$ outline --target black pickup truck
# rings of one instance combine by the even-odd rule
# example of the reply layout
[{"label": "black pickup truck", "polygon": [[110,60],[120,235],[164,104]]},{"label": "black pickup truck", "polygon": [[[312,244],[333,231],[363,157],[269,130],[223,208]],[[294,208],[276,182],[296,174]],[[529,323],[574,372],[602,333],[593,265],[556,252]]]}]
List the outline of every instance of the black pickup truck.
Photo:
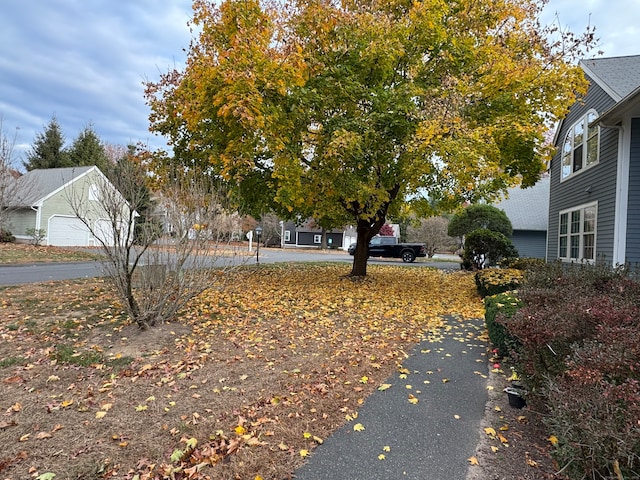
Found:
[{"label": "black pickup truck", "polygon": [[[416,257],[427,257],[425,244],[417,243],[398,243],[397,237],[393,236],[376,236],[369,242],[369,257],[401,258],[403,262],[410,263],[415,261]],[[354,255],[356,244],[352,243],[347,250],[350,255]]]}]

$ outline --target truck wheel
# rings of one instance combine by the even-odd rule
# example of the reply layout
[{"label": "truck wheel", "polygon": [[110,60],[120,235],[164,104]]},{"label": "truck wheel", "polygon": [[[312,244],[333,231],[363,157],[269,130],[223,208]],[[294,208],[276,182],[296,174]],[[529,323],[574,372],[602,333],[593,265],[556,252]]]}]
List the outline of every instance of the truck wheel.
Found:
[{"label": "truck wheel", "polygon": [[414,252],[410,250],[406,250],[401,253],[401,257],[404,263],[410,263],[414,262],[415,258],[416,258]]}]

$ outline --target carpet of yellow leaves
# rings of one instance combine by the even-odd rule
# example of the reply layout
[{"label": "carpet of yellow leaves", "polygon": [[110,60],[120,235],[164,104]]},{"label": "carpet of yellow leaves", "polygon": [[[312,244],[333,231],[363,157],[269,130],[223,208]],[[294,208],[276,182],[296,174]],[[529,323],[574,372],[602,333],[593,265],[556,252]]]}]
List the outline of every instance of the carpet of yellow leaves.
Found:
[{"label": "carpet of yellow leaves", "polygon": [[361,280],[352,280],[344,276],[344,266],[312,266],[270,267],[242,272],[223,290],[210,290],[202,296],[186,316],[193,324],[193,335],[186,339],[187,348],[205,351],[210,347],[212,333],[224,335],[241,344],[247,356],[269,358],[268,352],[282,347],[294,354],[310,355],[329,354],[334,357],[355,352],[370,357],[377,357],[382,353],[395,359],[399,352],[389,348],[390,344],[417,342],[425,332],[442,326],[441,316],[454,313],[463,318],[478,318],[484,314],[483,305],[477,296],[472,276],[463,272],[450,273],[431,268],[400,268],[393,266],[370,266],[368,278]]}]

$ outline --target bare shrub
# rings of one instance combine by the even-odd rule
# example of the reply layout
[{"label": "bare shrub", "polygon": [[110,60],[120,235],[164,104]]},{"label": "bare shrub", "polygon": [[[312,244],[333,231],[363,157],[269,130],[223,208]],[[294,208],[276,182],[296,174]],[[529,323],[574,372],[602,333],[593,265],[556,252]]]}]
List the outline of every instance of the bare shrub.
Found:
[{"label": "bare shrub", "polygon": [[149,208],[148,177],[145,170],[135,159],[125,158],[116,165],[110,181],[103,175],[97,183],[86,187],[94,189],[95,202],[86,202],[86,191],[69,195],[69,200],[76,215],[88,228],[104,255],[103,263],[105,271],[130,316],[141,329],[171,320],[188,301],[202,292],[224,281],[226,272],[242,263],[242,258],[229,246],[221,243],[222,238],[231,239],[231,234],[222,235],[221,231],[226,213],[222,203],[223,197],[215,184],[206,176],[193,173],[184,173],[161,184],[153,210],[157,221],[147,221],[136,229],[137,210]]}]

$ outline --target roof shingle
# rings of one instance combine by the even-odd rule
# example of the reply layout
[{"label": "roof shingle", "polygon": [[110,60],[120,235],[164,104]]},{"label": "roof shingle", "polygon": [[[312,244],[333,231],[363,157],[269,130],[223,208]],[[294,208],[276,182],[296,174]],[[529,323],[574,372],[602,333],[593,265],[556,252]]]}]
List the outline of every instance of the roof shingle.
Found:
[{"label": "roof shingle", "polygon": [[514,230],[523,230],[546,231],[548,227],[549,193],[550,177],[546,176],[538,181],[534,186],[523,190],[519,187],[508,189],[508,197],[494,205],[498,208],[504,210],[511,222]]},{"label": "roof shingle", "polygon": [[9,200],[9,206],[16,207],[29,207],[36,204],[45,197],[63,186],[67,183],[91,169],[94,166],[82,166],[80,167],[57,168],[51,169],[36,169],[28,172],[17,179],[18,185],[15,192],[15,197]]},{"label": "roof shingle", "polygon": [[615,57],[582,60],[581,64],[586,73],[604,89],[611,95],[613,99],[617,102],[626,97],[640,86],[640,55]]}]

